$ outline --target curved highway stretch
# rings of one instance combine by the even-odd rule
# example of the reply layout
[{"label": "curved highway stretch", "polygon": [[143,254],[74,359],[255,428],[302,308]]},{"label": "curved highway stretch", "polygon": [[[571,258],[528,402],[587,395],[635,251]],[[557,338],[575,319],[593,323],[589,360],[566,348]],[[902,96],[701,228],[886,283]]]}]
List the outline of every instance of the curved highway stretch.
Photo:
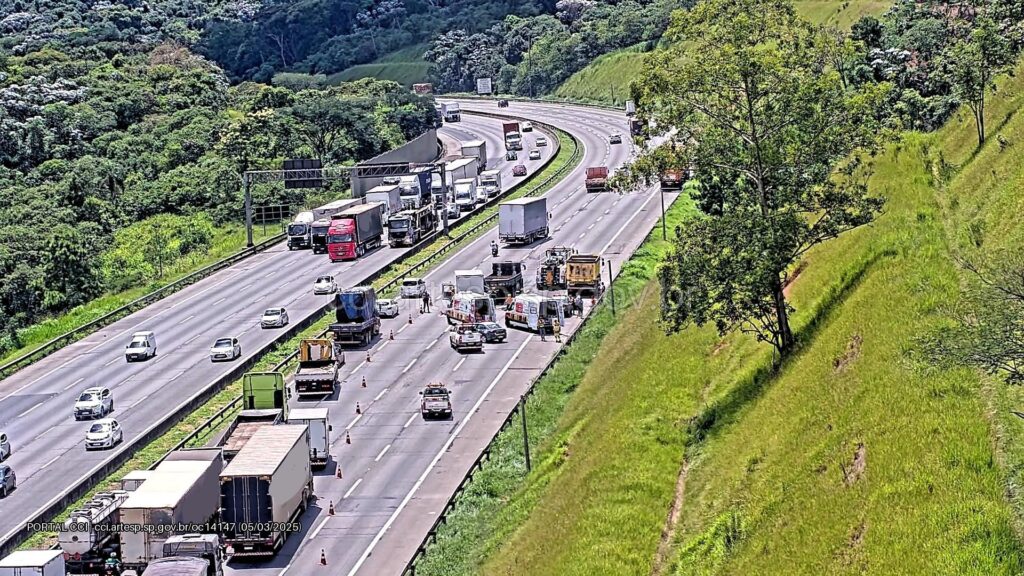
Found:
[{"label": "curved highway stretch", "polygon": [[[207,351],[217,337],[238,336],[245,359],[280,335],[280,329],[260,329],[259,318],[266,307],[285,306],[293,323],[317,311],[331,296],[313,296],[312,283],[319,274],[334,273],[342,287],[354,283],[394,260],[407,249],[380,248],[353,262],[332,264],[324,254],[313,255],[310,250],[289,251],[284,243],[217,273],[56,352],[0,382],[0,430],[8,434],[14,453],[6,462],[16,471],[19,486],[5,499],[0,499],[0,542],[6,541],[14,532],[129,443],[233,368],[229,363],[211,363]],[[75,422],[72,407],[83,388],[100,385],[113,390],[115,411],[110,415],[121,423],[126,442],[110,451],[85,452],[84,439],[89,421]],[[493,152],[504,151],[501,121],[469,116],[460,124],[440,129],[446,139],[464,140],[482,138]],[[149,361],[126,363],[124,349],[134,331],[154,330],[158,341],[158,355]],[[488,168],[501,167],[504,187],[517,181],[502,154],[491,154]],[[543,161],[523,161],[532,173]],[[553,147],[541,148],[546,159]],[[526,137],[531,146],[536,134]]]},{"label": "curved highway stretch", "polygon": [[[320,561],[322,552],[331,574],[390,576],[400,574],[463,477],[529,385],[555,355],[561,344],[510,328],[506,343],[486,345],[483,354],[459,354],[448,346],[447,324],[437,309],[420,315],[418,302],[406,301],[398,318],[382,321],[382,334],[394,331],[395,340],[383,339],[373,344],[371,362],[361,358],[343,368],[344,382],[337,397],[323,402],[292,401],[292,406],[325,406],[331,410],[333,464],[314,478],[317,501],[302,518],[302,533],[291,536],[275,559],[264,563],[231,562],[225,573],[237,576],[311,576],[325,573]],[[547,247],[570,244],[585,253],[598,253],[614,262],[615,272],[661,216],[657,193],[615,194],[587,194],[583,187],[585,167],[595,165],[619,166],[633,154],[628,136],[622,145],[609,145],[611,133],[629,134],[625,114],[585,107],[514,102],[499,111],[493,102],[461,102],[463,109],[516,115],[550,123],[575,135],[586,149],[582,163],[546,195],[553,217],[552,238],[517,249],[502,248],[498,258],[525,261],[527,291],[533,291],[535,271]],[[497,232],[493,229],[446,261],[425,277],[437,303],[441,283],[452,279],[455,270],[479,267],[487,272],[492,259],[488,245]],[[454,417],[449,421],[425,421],[420,418],[418,390],[428,382],[444,381],[451,389]],[[563,335],[576,330],[581,320],[569,319]],[[342,467],[342,478],[336,478],[335,462]],[[666,205],[679,194],[665,194]],[[355,413],[356,401],[362,407],[360,416]],[[345,432],[351,435],[351,444],[345,443]],[[326,511],[333,502],[335,515]]]}]

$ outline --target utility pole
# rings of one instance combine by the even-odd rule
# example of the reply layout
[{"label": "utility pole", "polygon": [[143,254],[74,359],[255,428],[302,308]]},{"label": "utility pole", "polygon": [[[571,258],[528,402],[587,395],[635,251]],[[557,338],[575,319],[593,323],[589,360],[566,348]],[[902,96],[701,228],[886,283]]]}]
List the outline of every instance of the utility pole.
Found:
[{"label": "utility pole", "polygon": [[523,433],[524,449],[526,468],[529,473],[531,470],[531,462],[530,457],[527,424],[526,403],[526,399],[525,395],[521,395],[520,400],[520,409]]},{"label": "utility pole", "polygon": [[661,217],[662,223],[663,241],[667,240],[667,229],[665,208],[664,197],[664,191],[659,187],[659,192],[661,203]]},{"label": "utility pole", "polygon": [[247,247],[251,247],[255,244],[253,242],[252,219],[252,200],[250,190],[250,178],[248,172],[244,172],[243,175],[244,201],[245,221],[247,236]]},{"label": "utility pole", "polygon": [[446,237],[449,235],[449,223],[447,206],[449,201],[446,180],[446,166],[443,160],[440,164],[440,176],[442,195],[442,205],[441,209],[442,213],[443,233]]},{"label": "utility pole", "polygon": [[608,285],[610,296],[611,310],[614,317],[616,314],[616,309],[614,293],[613,280],[612,262],[609,260],[605,260],[608,270]]}]

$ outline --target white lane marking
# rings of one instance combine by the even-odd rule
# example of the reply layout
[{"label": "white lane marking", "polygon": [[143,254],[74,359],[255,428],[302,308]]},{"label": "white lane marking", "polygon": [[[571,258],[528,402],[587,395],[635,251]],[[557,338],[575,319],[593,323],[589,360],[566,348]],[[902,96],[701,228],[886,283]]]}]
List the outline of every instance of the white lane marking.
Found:
[{"label": "white lane marking", "polygon": [[374,399],[374,401],[378,401],[388,390],[388,388],[384,388]]},{"label": "white lane marking", "polygon": [[377,352],[379,352],[391,342],[391,340],[386,340],[377,350]]},{"label": "white lane marking", "polygon": [[226,297],[223,297],[213,303],[212,305],[216,305],[226,300]]},{"label": "white lane marking", "polygon": [[129,409],[133,408],[144,401],[148,398],[148,395],[142,397],[129,406]]},{"label": "white lane marking", "polygon": [[179,325],[183,324],[188,321],[195,317],[195,315],[191,315],[186,318],[180,321],[178,324]]},{"label": "white lane marking", "polygon": [[188,369],[183,369],[183,370],[170,379],[170,381],[171,381],[175,380],[183,375],[187,370]]},{"label": "white lane marking", "polygon": [[191,338],[183,343],[183,346],[189,344],[200,336],[202,334],[197,334]]},{"label": "white lane marking", "polygon": [[630,228],[629,224],[634,218],[646,208],[646,205],[659,195],[653,193],[647,200],[643,202],[639,208],[632,214],[612,237],[598,252],[599,255],[603,255],[610,246],[618,237],[621,233]]},{"label": "white lane marking", "polygon": [[40,470],[47,468],[47,467],[55,462],[61,458],[61,455],[59,455],[42,465],[39,469]]},{"label": "white lane marking", "polygon": [[603,219],[604,215],[600,216],[595,220],[595,224],[597,222],[599,222]]},{"label": "white lane marking", "polygon": [[379,462],[381,459],[391,447],[391,444],[387,444],[377,456],[374,460],[374,462]]},{"label": "white lane marking", "polygon": [[80,378],[69,384],[65,387],[64,386],[63,391],[66,391],[84,380],[84,376],[83,378]]},{"label": "white lane marking", "polygon": [[121,360],[121,358],[115,358],[111,360],[104,364],[104,366],[108,366],[119,360]]},{"label": "white lane marking", "polygon": [[406,323],[399,329],[398,329],[397,333],[399,334],[404,330],[411,325],[410,323]]},{"label": "white lane marking", "polygon": [[582,232],[578,237],[578,239],[582,239],[586,234],[586,232]]},{"label": "white lane marking", "polygon": [[357,366],[352,372],[352,374],[354,374],[366,364],[366,362],[365,360]]},{"label": "white lane marking", "polygon": [[440,338],[440,336],[438,336],[438,337],[431,341],[425,348],[425,350],[429,350]]},{"label": "white lane marking", "polygon": [[41,406],[43,402],[39,402],[41,403],[35,405],[30,408],[19,414],[17,418],[21,418],[25,416]]},{"label": "white lane marking", "polygon": [[264,275],[264,278],[268,278],[276,274],[278,270],[276,269]]},{"label": "white lane marking", "polygon": [[353,485],[343,496],[342,499],[347,499],[361,483],[363,479],[359,478]]},{"label": "white lane marking", "polygon": [[330,517],[326,516],[310,536],[310,539],[315,539],[321,530],[326,524]]},{"label": "white lane marking", "polygon": [[402,374],[406,373],[416,362],[419,358],[415,358],[402,370]]},{"label": "white lane marking", "polygon": [[461,366],[466,360],[467,357],[463,356],[452,370],[453,372],[458,370]]},{"label": "white lane marking", "polygon": [[410,417],[408,421],[403,425],[403,429],[404,429],[411,425],[411,424],[416,417],[418,415],[414,413]]},{"label": "white lane marking", "polygon": [[596,223],[597,222],[593,223],[589,226],[588,226],[586,230],[588,231],[592,229],[595,225]]},{"label": "white lane marking", "polygon": [[346,431],[351,430],[354,425],[362,418],[362,414],[356,416],[353,420],[345,429]]},{"label": "white lane marking", "polygon": [[357,562],[347,575],[354,576],[365,562],[380,541],[434,468],[442,457],[448,450],[458,435],[468,423],[497,384],[530,341],[527,337],[515,353],[503,367],[482,395],[468,412],[466,416],[449,437],[431,462],[383,526],[374,537],[359,558]]}]

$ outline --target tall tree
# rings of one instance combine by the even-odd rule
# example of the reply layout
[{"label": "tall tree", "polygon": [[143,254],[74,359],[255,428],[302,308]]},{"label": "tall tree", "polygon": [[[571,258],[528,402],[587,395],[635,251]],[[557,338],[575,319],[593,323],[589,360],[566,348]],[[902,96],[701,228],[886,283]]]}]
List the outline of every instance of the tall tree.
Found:
[{"label": "tall tree", "polygon": [[673,46],[651,60],[632,92],[644,121],[653,118],[659,126],[675,127],[673,162],[695,168],[706,211],[680,227],[675,247],[659,273],[664,294],[662,316],[671,331],[691,323],[714,323],[722,333],[737,328],[752,333],[784,355],[796,343],[790,325],[791,308],[784,292],[790,269],[811,247],[873,220],[884,200],[867,195],[866,180],[871,168],[861,157],[876,149],[884,132],[874,115],[887,87],[875,85],[854,93],[832,64],[838,49],[835,37],[799,19],[790,3],[783,0],[705,0],[686,13],[677,12],[668,33]]},{"label": "tall tree", "polygon": [[979,147],[985,143],[985,106],[987,93],[995,89],[995,77],[1008,70],[1014,59],[1010,41],[1003,36],[994,22],[987,18],[980,18],[968,37],[955,43],[946,51],[943,59],[946,65],[947,77],[953,87],[954,95],[971,109],[975,120]]}]

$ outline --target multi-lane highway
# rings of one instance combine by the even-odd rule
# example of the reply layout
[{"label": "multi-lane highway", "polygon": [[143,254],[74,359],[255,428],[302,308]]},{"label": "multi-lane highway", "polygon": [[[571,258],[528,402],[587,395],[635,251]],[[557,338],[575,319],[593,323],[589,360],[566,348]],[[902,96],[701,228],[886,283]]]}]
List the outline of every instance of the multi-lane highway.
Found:
[{"label": "multi-lane highway", "polygon": [[[0,501],[0,541],[4,541],[28,520],[126,445],[107,451],[85,452],[84,438],[90,422],[75,422],[71,409],[81,390],[95,385],[110,388],[115,395],[115,411],[111,414],[123,427],[127,444],[232,368],[229,364],[211,364],[207,351],[217,337],[238,336],[245,359],[277,337],[281,330],[262,330],[257,323],[264,308],[286,306],[293,323],[319,309],[330,296],[314,296],[310,287],[319,274],[334,273],[342,286],[354,283],[397,258],[405,249],[381,248],[354,262],[331,264],[326,255],[314,255],[309,251],[290,251],[282,244],[216,274],[111,325],[59,351],[0,382],[0,430],[9,436],[14,452],[7,462],[18,474],[18,489]],[[500,167],[506,188],[517,180],[511,173],[512,163],[504,162],[501,122],[467,115],[462,123],[440,130],[446,139],[484,138],[492,152],[489,168]],[[134,331],[154,330],[159,344],[156,359],[127,364],[123,351]],[[543,162],[522,160],[532,173]],[[542,149],[545,158],[551,153],[551,146]],[[526,136],[531,148],[536,134]]]},{"label": "multi-lane highway", "polygon": [[[342,469],[342,478],[336,477],[334,464],[314,479],[317,502],[302,518],[303,531],[293,536],[274,560],[257,564],[231,562],[227,573],[248,576],[299,576],[323,572],[322,553],[332,574],[398,575],[468,469],[531,382],[556,353],[561,344],[513,329],[505,343],[486,345],[483,354],[459,354],[448,347],[445,319],[435,311],[420,315],[417,302],[408,301],[397,319],[383,321],[383,338],[371,347],[371,362],[362,357],[344,368],[345,381],[338,396],[323,402],[293,401],[293,406],[328,406],[334,431],[333,459]],[[620,166],[632,153],[628,137],[623,145],[609,145],[611,133],[626,133],[626,117],[620,113],[570,106],[512,103],[504,112],[544,121],[575,134],[585,148],[584,161],[546,196],[553,219],[551,239],[521,248],[501,250],[498,258],[526,262],[527,291],[534,291],[534,273],[546,248],[570,244],[582,252],[598,253],[612,261],[616,272],[660,217],[660,205],[655,193],[617,194],[588,194],[583,190],[584,170],[587,165]],[[437,302],[440,283],[452,280],[456,269],[480,268],[486,271],[493,260],[487,244],[497,236],[493,229],[425,276]],[[425,383],[443,381],[452,391],[454,418],[450,421],[423,421],[418,412],[418,391]],[[492,103],[461,103],[465,110],[497,111]],[[574,332],[581,320],[569,319],[565,332]],[[666,195],[666,204],[675,200],[677,194]],[[358,401],[363,413],[354,412]],[[344,442],[347,431],[352,444]],[[332,502],[335,514],[327,513]],[[394,341],[385,337],[394,331]]]}]

